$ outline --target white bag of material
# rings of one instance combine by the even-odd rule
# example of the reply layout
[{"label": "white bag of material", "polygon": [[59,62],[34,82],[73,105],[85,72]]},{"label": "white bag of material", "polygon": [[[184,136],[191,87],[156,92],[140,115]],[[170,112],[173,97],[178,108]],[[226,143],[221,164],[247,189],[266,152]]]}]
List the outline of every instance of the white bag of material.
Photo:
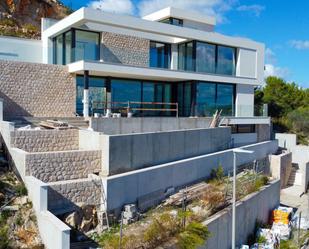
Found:
[{"label": "white bag of material", "polygon": [[289,225],[283,224],[279,224],[273,223],[271,231],[272,229],[273,233],[278,235],[280,239],[285,240],[289,240],[291,236],[291,227]]}]

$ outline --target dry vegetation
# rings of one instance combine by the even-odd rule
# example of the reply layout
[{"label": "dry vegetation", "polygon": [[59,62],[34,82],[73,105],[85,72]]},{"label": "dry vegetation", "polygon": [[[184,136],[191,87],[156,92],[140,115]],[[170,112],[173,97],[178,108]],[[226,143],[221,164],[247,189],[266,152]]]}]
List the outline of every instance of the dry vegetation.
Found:
[{"label": "dry vegetation", "polygon": [[[231,180],[224,176],[223,168],[220,167],[212,171],[212,176],[208,183],[207,192],[202,193],[197,197],[186,204],[185,212],[183,207],[170,205],[168,206],[161,205],[154,209],[149,211],[137,222],[124,227],[121,248],[126,249],[140,248],[149,249],[160,247],[161,248],[169,248],[192,249],[204,244],[207,239],[211,235],[206,227],[201,223],[210,216],[228,206],[231,200],[231,188],[232,190]],[[237,180],[237,199],[240,199],[249,194],[258,190],[263,186],[268,183],[268,178],[263,175],[254,173],[256,172],[247,170],[238,175]],[[103,247],[109,249],[119,248],[119,224],[117,226],[99,236],[94,239]]]},{"label": "dry vegetation", "polygon": [[32,203],[28,199],[27,194],[27,190],[23,184],[17,178],[14,174],[1,164],[0,167],[0,249],[18,248],[37,249],[44,248],[44,247],[41,241],[37,227],[35,214],[32,208]]}]

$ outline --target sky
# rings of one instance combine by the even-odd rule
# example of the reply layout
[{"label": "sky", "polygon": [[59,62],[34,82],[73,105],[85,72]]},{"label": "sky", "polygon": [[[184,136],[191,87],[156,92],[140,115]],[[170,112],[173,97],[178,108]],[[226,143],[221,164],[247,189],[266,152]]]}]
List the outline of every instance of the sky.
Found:
[{"label": "sky", "polygon": [[75,10],[81,7],[86,6],[110,12],[138,16],[142,16],[168,6],[172,6],[184,9],[196,11],[206,15],[215,16],[217,21],[215,31],[227,35],[248,38],[265,44],[265,65],[266,69],[265,74],[267,76],[271,75],[281,77],[290,82],[292,81],[305,88],[309,88],[309,0],[204,0],[62,0],[63,3],[71,7]]}]

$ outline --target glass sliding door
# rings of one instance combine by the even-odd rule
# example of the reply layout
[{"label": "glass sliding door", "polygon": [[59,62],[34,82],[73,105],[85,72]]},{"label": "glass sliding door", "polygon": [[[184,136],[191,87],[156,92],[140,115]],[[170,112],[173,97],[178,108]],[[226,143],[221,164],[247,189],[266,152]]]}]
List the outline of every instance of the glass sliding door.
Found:
[{"label": "glass sliding door", "polygon": [[[89,108],[89,112],[92,116],[94,112],[95,113],[100,113],[104,114],[106,102],[106,91],[105,80],[104,78],[96,77],[89,77],[89,101],[90,105]],[[76,100],[76,112],[81,115],[83,114],[83,105],[84,83],[84,77],[82,76],[77,76],[76,80],[77,82],[77,87],[76,91],[77,95]]]},{"label": "glass sliding door", "polygon": [[222,108],[222,115],[227,116],[233,116],[234,114],[234,85],[226,84],[218,84],[217,87],[217,107],[220,111]]},{"label": "glass sliding door", "polygon": [[[115,102],[113,107],[112,108],[112,112],[121,112],[121,109],[122,111],[124,107],[127,107],[127,102],[130,101],[137,102],[141,102],[142,100],[142,96],[141,92],[142,88],[141,89],[142,85],[141,81],[130,80],[122,79],[112,79],[111,82],[111,94],[112,102]],[[131,102],[130,107],[135,108],[141,108],[141,104],[132,104]],[[141,111],[135,110],[130,110],[132,111],[134,115],[139,115]]]},{"label": "glass sliding door", "polygon": [[214,83],[204,83],[198,82],[200,83],[197,83],[196,103],[197,109],[197,115],[200,116],[211,116],[215,113],[216,109],[216,84]]}]

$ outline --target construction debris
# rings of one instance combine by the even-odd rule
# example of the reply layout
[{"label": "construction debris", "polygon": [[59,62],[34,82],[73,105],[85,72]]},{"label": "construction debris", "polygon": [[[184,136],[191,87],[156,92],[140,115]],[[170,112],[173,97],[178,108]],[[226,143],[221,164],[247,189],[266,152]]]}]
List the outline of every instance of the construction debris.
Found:
[{"label": "construction debris", "polygon": [[221,117],[222,110],[218,111],[217,109],[214,115],[211,123],[209,127],[210,128],[215,128],[219,126]]},{"label": "construction debris", "polygon": [[127,225],[137,221],[138,219],[138,213],[135,204],[129,204],[124,206],[123,219],[123,224]]},{"label": "construction debris", "polygon": [[184,197],[186,201],[191,201],[200,197],[207,191],[210,187],[207,183],[203,182],[202,183],[196,184],[192,186],[181,190],[175,194],[170,196],[164,203],[163,205],[165,206],[169,205],[178,206],[182,205],[182,204]]},{"label": "construction debris", "polygon": [[72,128],[73,127],[69,125],[68,122],[57,120],[45,120],[47,121],[42,121],[38,124],[42,127],[49,129],[56,129],[60,130]]}]

